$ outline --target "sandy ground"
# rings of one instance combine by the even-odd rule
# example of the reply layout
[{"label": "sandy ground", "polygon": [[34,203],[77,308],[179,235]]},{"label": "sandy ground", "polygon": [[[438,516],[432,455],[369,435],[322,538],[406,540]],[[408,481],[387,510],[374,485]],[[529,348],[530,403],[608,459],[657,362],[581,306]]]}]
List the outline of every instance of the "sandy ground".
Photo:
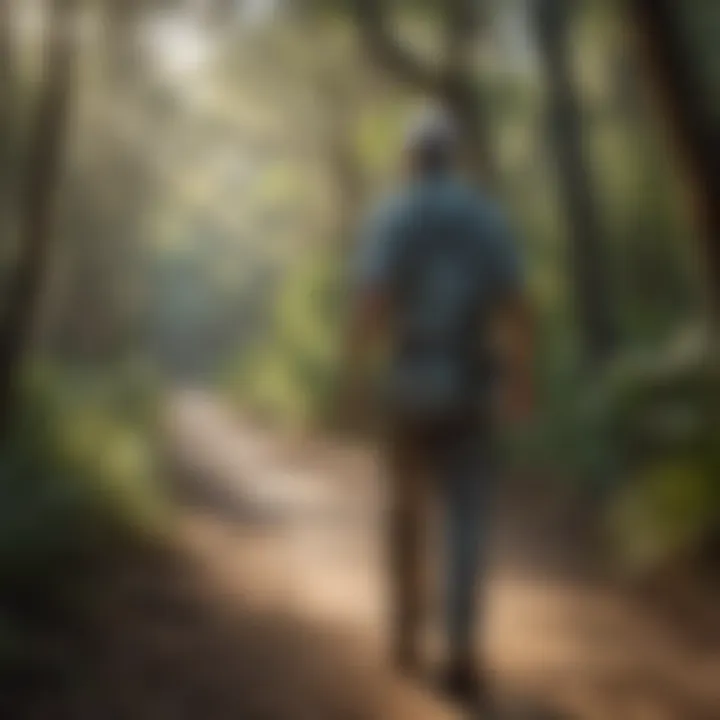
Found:
[{"label": "sandy ground", "polygon": [[[75,622],[40,634],[32,653],[45,659],[28,671],[15,668],[0,679],[0,718],[11,720],[436,720],[465,717],[422,684],[396,678],[384,661],[382,528],[383,486],[375,461],[368,451],[325,443],[283,439],[245,425],[205,394],[189,392],[178,395],[171,414],[169,434],[174,480],[182,499],[176,551],[130,563]],[[645,609],[586,570],[564,532],[565,525],[543,502],[542,486],[522,502],[513,497],[499,504],[493,567],[489,584],[486,650],[505,718],[620,720],[720,720],[720,645],[712,631],[691,634]],[[428,639],[430,657],[437,653],[431,626]]]},{"label": "sandy ground", "polygon": [[[202,395],[188,394],[178,403],[175,432],[200,475],[216,477],[218,494],[205,496],[211,535],[218,530],[216,518],[225,516],[231,538],[207,540],[207,554],[228,565],[219,571],[222,577],[237,577],[246,595],[262,595],[261,604],[319,627],[336,627],[353,636],[375,664],[382,664],[383,646],[382,481],[373,457],[361,449],[287,443],[244,426]],[[565,548],[553,515],[531,500],[520,507],[517,502],[500,503],[489,597],[487,652],[500,690],[512,705],[536,706],[537,713],[587,720],[688,720],[720,717],[720,646],[710,636],[700,640],[674,628],[587,572],[581,572],[570,548]],[[248,557],[245,563],[213,551],[214,544]]]}]

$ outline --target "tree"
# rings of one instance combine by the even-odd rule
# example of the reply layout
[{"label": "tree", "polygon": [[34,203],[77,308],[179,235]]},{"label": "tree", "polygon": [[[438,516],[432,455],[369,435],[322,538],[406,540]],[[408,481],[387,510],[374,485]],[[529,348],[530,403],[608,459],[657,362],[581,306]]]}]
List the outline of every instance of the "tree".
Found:
[{"label": "tree", "polygon": [[628,7],[649,76],[659,98],[691,188],[691,196],[701,236],[701,250],[706,266],[711,307],[715,326],[720,322],[720,129],[713,115],[709,98],[700,76],[700,61],[693,56],[692,43],[683,14],[691,11],[670,0],[629,0]]},{"label": "tree", "polygon": [[582,117],[572,75],[569,42],[570,0],[537,0],[534,11],[536,33],[547,85],[548,99],[547,121],[556,160],[560,186],[569,227],[571,260],[570,269],[573,280],[585,355],[591,363],[606,360],[615,348],[617,332],[611,309],[610,291],[599,218],[591,176],[584,150]]},{"label": "tree", "polygon": [[65,135],[73,81],[73,67],[76,48],[74,26],[75,0],[54,0],[47,24],[47,49],[44,81],[30,138],[31,143],[25,183],[20,198],[20,233],[18,259],[11,278],[4,315],[0,324],[0,437],[7,432],[16,402],[20,369],[29,344],[43,287],[53,232],[53,212],[59,184]]},{"label": "tree", "polygon": [[[12,47],[13,34],[12,29],[11,0],[0,0],[0,236],[5,240],[10,231],[8,213],[11,202],[12,172],[14,165],[13,140],[15,125],[15,114],[17,97]],[[3,242],[3,248],[7,247],[10,243]],[[4,261],[6,257],[0,257],[0,262]]]},{"label": "tree", "polygon": [[151,173],[158,144],[154,78],[142,38],[142,25],[158,4],[156,0],[102,0],[95,9],[102,22],[102,42],[90,46],[83,60],[99,69],[83,84],[84,107],[95,109],[78,115],[77,123],[82,139],[67,171],[62,218],[57,231],[63,239],[63,250],[53,267],[55,296],[45,307],[39,337],[42,347],[67,360],[98,361],[126,356],[142,331],[147,291],[147,221],[157,185]]},{"label": "tree", "polygon": [[440,13],[443,30],[443,50],[441,63],[435,64],[417,57],[401,44],[393,30],[390,4],[382,0],[351,0],[351,10],[368,53],[383,67],[401,81],[445,104],[459,122],[466,142],[465,155],[469,160],[470,169],[479,177],[484,176],[491,184],[497,180],[497,168],[489,137],[487,114],[481,101],[470,60],[470,54],[474,49],[483,16],[483,4],[473,0],[446,0],[431,5]]}]

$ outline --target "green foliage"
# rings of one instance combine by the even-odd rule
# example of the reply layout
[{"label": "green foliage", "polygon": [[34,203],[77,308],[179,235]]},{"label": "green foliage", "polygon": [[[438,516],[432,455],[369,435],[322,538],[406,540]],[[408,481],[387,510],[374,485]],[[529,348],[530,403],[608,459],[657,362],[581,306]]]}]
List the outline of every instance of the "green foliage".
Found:
[{"label": "green foliage", "polygon": [[688,457],[674,461],[651,464],[636,475],[615,501],[610,511],[608,526],[615,553],[627,570],[642,572],[678,559],[685,559],[697,551],[720,526],[720,494],[716,477],[703,458]]},{"label": "green foliage", "polygon": [[251,353],[241,353],[243,360],[225,373],[224,385],[236,402],[245,408],[273,421],[292,425],[323,424],[337,374],[338,338],[342,296],[339,286],[338,264],[331,253],[319,260],[313,258],[301,264],[291,272],[278,297],[268,337]]},{"label": "green foliage", "polygon": [[720,79],[720,55],[718,51],[717,38],[720,31],[720,5],[713,0],[694,0],[694,2],[679,3],[677,9],[687,40],[687,46],[691,53],[697,76],[705,94],[704,101],[714,120],[720,120],[720,94],[718,90]]},{"label": "green foliage", "polygon": [[616,368],[608,382],[609,394],[613,398],[610,417],[613,435],[624,459],[626,474],[624,485],[611,505],[609,517],[609,530],[617,552],[630,568],[646,569],[696,552],[720,532],[720,415],[720,376],[713,348],[698,335],[683,337],[664,352],[626,362]]},{"label": "green foliage", "polygon": [[618,458],[609,429],[609,399],[598,370],[590,375],[579,371],[571,353],[552,352],[545,356],[538,369],[540,393],[536,423],[520,437],[511,438],[508,458],[522,470],[539,468],[568,484],[581,486],[598,495],[605,495],[618,481]]},{"label": "green foliage", "polygon": [[711,349],[700,333],[687,333],[671,343],[667,348],[625,359],[617,364],[608,378],[608,389],[613,398],[613,419],[614,433],[622,441],[624,453],[630,463],[641,463],[650,458],[676,457],[680,454],[693,454],[713,447],[718,429],[718,400],[720,396],[720,377],[713,362]]},{"label": "green foliage", "polygon": [[35,368],[28,379],[22,407],[0,458],[0,589],[0,602],[11,602],[13,597],[50,597],[72,585],[73,577],[91,562],[104,560],[112,550],[148,537],[161,526],[164,509],[156,479],[157,469],[153,447],[158,397],[150,378],[139,368],[130,369],[120,376],[86,378],[48,366]]},{"label": "green foliage", "polygon": [[580,373],[571,348],[550,340],[542,352],[538,370],[541,393],[538,422],[522,437],[511,437],[508,458],[523,469],[542,470],[582,490],[597,507],[597,518],[606,531],[608,547],[617,563],[631,573],[646,572],[677,560],[687,560],[711,546],[720,533],[720,377],[716,356],[703,333],[686,331],[666,345],[644,352],[625,353],[606,369]]}]

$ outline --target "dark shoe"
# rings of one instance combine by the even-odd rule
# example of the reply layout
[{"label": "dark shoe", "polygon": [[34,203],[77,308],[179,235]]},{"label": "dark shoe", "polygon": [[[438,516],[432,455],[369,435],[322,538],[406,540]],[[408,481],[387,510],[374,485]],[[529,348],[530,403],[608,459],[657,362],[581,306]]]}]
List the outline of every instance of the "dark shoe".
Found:
[{"label": "dark shoe", "polygon": [[396,672],[407,677],[416,677],[420,675],[422,671],[422,665],[418,653],[414,648],[404,647],[399,647],[394,650],[393,655],[393,664]]},{"label": "dark shoe", "polygon": [[494,706],[489,688],[484,674],[478,671],[474,663],[466,661],[451,663],[445,671],[441,679],[441,690],[449,699],[474,711],[491,712]]}]

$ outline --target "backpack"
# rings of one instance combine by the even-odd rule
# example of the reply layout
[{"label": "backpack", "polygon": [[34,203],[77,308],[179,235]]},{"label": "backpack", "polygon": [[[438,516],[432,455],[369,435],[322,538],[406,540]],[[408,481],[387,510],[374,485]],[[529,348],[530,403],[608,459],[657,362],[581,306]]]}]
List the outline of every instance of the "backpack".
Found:
[{"label": "backpack", "polygon": [[489,357],[482,345],[483,305],[482,259],[477,238],[463,226],[461,214],[437,212],[429,205],[416,211],[395,259],[396,278],[393,306],[394,356],[389,380],[388,397],[393,414],[420,421],[443,422],[461,415],[473,414],[478,408],[489,367]]}]

